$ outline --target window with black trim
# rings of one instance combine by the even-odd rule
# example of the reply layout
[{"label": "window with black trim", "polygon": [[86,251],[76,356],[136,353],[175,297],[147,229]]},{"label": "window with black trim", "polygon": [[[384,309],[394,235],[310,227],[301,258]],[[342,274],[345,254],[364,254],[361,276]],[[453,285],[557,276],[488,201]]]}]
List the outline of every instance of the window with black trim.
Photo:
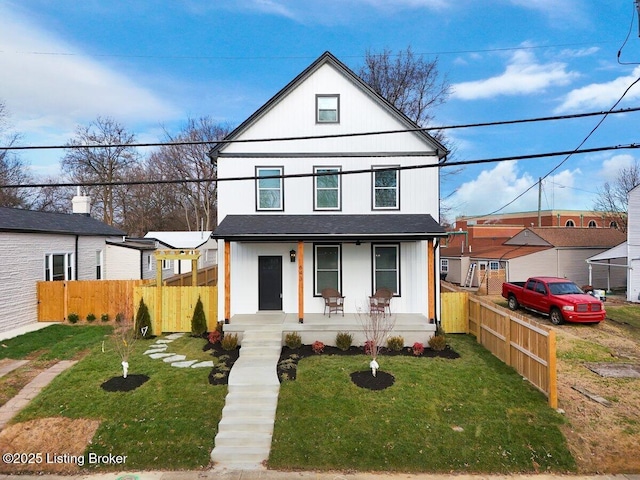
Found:
[{"label": "window with black trim", "polygon": [[339,111],[339,95],[335,94],[330,95],[316,95],[316,123],[339,123],[340,118]]},{"label": "window with black trim", "polygon": [[377,168],[383,168],[386,170],[374,171],[372,175],[372,193],[373,197],[372,202],[374,209],[399,209],[399,170],[387,170],[388,167],[374,167]]},{"label": "window with black trim", "polygon": [[441,264],[441,268],[440,269],[441,273],[448,273],[449,269],[449,259],[442,259],[440,260]]},{"label": "window with black trim", "polygon": [[61,254],[45,254],[45,281],[55,281],[74,280],[74,253],[63,253]]},{"label": "window with black trim", "polygon": [[[314,176],[314,210],[340,210],[341,206],[341,194],[340,190],[341,182],[340,167],[314,167],[314,173],[324,175]],[[329,174],[334,172],[336,174]]]},{"label": "window with black trim", "polygon": [[283,167],[256,167],[256,210],[283,210],[283,179],[278,177],[283,175]]},{"label": "window with black trim", "polygon": [[575,224],[573,220],[570,219],[566,221],[565,226],[566,227],[575,227]]},{"label": "window with black trim", "polygon": [[326,288],[332,288],[341,291],[341,256],[340,245],[314,245],[314,272],[315,294],[317,296],[321,295],[322,290]]},{"label": "window with black trim", "polygon": [[396,295],[400,295],[400,286],[399,245],[373,245],[373,292],[381,288],[386,288],[392,291]]}]

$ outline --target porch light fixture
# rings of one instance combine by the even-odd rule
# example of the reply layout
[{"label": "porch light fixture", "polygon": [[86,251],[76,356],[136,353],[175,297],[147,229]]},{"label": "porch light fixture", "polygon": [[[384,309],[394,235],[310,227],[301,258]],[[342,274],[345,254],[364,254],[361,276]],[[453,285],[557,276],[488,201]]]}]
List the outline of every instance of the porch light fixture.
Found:
[{"label": "porch light fixture", "polygon": [[290,253],[290,260],[293,264],[296,260],[296,251],[294,250],[292,250],[288,253]]}]

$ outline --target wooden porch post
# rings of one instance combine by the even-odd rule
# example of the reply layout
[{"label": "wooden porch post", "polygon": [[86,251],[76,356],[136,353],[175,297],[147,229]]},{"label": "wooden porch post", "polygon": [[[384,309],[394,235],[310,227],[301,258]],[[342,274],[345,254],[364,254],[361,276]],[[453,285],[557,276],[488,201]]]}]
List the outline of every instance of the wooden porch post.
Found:
[{"label": "wooden porch post", "polygon": [[196,258],[192,258],[191,261],[192,272],[191,285],[192,287],[198,286],[198,266],[197,268],[198,259]]},{"label": "wooden porch post", "polygon": [[434,243],[433,239],[427,240],[427,288],[428,310],[428,316],[429,320],[434,319],[435,322],[436,303],[435,266],[434,264],[435,260]]},{"label": "wooden porch post", "polygon": [[297,254],[298,262],[298,319],[299,323],[303,323],[304,319],[304,246],[303,241],[298,241],[298,250]]},{"label": "wooden porch post", "polygon": [[230,270],[230,252],[231,254],[230,246],[230,242],[226,240],[224,242],[224,266],[225,270],[224,285],[225,290],[224,295],[224,317],[225,323],[229,324],[231,313],[231,308],[230,304],[231,300],[230,285],[231,277]]}]

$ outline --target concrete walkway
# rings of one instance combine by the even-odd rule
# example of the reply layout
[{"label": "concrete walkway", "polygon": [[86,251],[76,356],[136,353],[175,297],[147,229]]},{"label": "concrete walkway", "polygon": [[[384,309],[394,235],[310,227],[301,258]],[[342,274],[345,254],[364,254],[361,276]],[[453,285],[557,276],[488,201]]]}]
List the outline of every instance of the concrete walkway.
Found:
[{"label": "concrete walkway", "polygon": [[65,360],[57,363],[43,372],[39,374],[30,382],[20,390],[21,391],[0,408],[0,430],[4,428],[7,423],[34,398],[39,394],[42,389],[46,386],[58,375],[75,364],[77,361],[69,361]]},{"label": "concrete walkway", "polygon": [[263,470],[269,456],[280,384],[277,375],[277,365],[282,347],[282,327],[274,325],[271,329],[249,330],[244,331],[239,357],[230,371],[228,382],[228,390],[211,457],[215,465],[215,471],[220,472],[238,470]]}]

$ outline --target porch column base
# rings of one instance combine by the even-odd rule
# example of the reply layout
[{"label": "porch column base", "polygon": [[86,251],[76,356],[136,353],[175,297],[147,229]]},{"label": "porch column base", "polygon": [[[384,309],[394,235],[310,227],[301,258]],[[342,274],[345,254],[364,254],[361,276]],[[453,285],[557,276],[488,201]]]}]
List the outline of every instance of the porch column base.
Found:
[{"label": "porch column base", "polygon": [[225,318],[224,321],[225,324],[230,324],[230,320],[227,318]]},{"label": "porch column base", "polygon": [[299,318],[298,321],[300,324],[304,323],[304,319],[303,318]]}]

